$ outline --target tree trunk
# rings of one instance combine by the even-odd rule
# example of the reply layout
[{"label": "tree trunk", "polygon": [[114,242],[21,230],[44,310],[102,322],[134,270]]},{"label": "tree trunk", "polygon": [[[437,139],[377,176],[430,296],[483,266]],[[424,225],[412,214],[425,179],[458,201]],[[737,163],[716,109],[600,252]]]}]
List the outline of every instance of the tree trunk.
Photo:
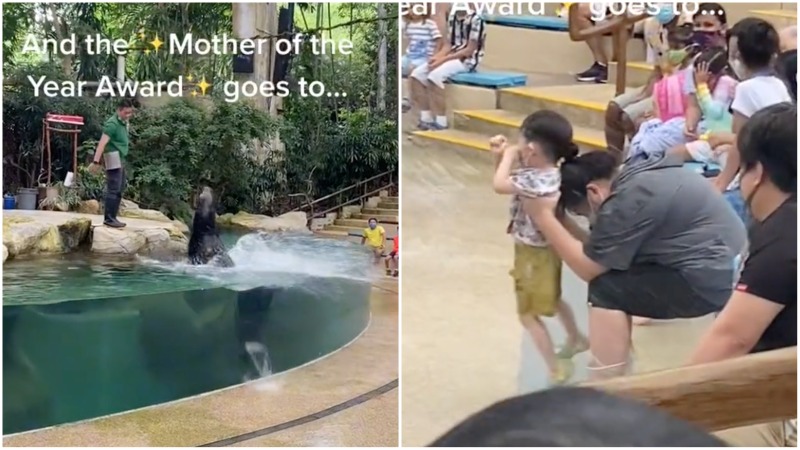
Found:
[{"label": "tree trunk", "polygon": [[384,4],[379,2],[377,6],[378,29],[380,40],[378,58],[378,79],[377,102],[377,109],[383,112],[386,108],[387,82],[387,36],[386,9]]}]

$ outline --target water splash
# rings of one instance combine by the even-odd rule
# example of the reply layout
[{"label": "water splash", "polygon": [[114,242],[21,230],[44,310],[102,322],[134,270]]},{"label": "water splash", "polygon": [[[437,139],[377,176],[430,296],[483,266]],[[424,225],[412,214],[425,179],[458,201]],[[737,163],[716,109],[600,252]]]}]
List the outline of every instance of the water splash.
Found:
[{"label": "water splash", "polygon": [[267,377],[272,375],[272,365],[268,350],[265,345],[258,342],[245,342],[245,350],[250,357],[256,373],[255,378],[249,374],[246,374],[243,381],[245,382]]},{"label": "water splash", "polygon": [[241,291],[261,287],[286,287],[301,284],[310,277],[337,277],[369,282],[373,280],[377,273],[371,262],[370,254],[365,249],[350,242],[327,239],[305,235],[269,234],[254,233],[243,236],[230,248],[228,253],[236,266],[224,268],[213,265],[194,266],[187,262],[169,263],[145,260],[149,264],[203,278],[232,289]]}]

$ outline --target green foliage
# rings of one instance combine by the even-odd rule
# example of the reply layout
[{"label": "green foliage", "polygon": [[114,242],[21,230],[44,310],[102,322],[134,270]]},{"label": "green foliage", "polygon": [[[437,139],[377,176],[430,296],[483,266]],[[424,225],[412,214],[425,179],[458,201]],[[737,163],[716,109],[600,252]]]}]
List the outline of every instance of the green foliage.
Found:
[{"label": "green foliage", "polygon": [[[397,4],[386,4],[387,71],[385,109],[379,109],[377,67],[381,34],[375,4],[336,4],[297,4],[295,23],[299,32],[337,39],[347,37],[355,43],[353,55],[313,55],[307,45],[291,61],[289,79],[321,80],[329,90],[348,93],[346,97],[303,98],[295,94],[283,100],[283,116],[276,119],[244,102],[233,104],[218,100],[202,102],[175,100],[160,108],[141,108],[130,121],[131,147],[129,158],[127,198],[184,220],[190,219],[194,194],[205,184],[216,190],[221,212],[248,211],[275,215],[299,205],[292,195],[302,193],[316,199],[380,173],[397,170]],[[232,32],[231,3],[94,3],[7,5],[4,17],[5,78],[12,86],[4,88],[4,190],[33,185],[39,170],[42,145],[42,120],[47,112],[82,115],[86,123],[79,137],[79,167],[91,160],[104,122],[114,111],[116,101],[92,97],[72,98],[35,97],[27,75],[44,75],[50,80],[96,80],[103,75],[115,76],[115,59],[81,52],[77,55],[49,55],[53,63],[27,63],[20,53],[20,37],[27,33],[50,37],[71,33],[81,36],[98,33],[113,39],[130,39],[146,28],[149,40],[157,30],[163,41],[169,32],[205,37]],[[127,76],[135,80],[166,80],[189,73],[205,75],[217,85],[232,78],[230,56],[194,56],[131,52],[126,59]],[[55,180],[63,179],[71,164],[72,144],[67,137],[54,135],[52,145]],[[93,175],[80,168],[75,191],[83,199],[103,199],[104,174]],[[270,148],[278,135],[283,150]]]},{"label": "green foliage", "polygon": [[[86,98],[36,96],[28,76],[38,79],[42,75],[49,80],[60,81],[68,79],[55,64],[19,65],[6,74],[9,85],[4,87],[3,106],[3,155],[4,187],[31,187],[35,185],[41,162],[43,143],[43,120],[47,113],[79,115],[84,118],[85,124],[79,136],[79,143],[89,139],[97,139],[101,133],[103,121],[114,111],[115,103],[111,100],[90,97]],[[70,135],[52,132],[51,137],[51,152],[53,164],[53,171],[57,179],[63,179],[66,173],[72,167],[72,143]]]},{"label": "green foliage", "polygon": [[94,174],[88,171],[88,166],[79,166],[76,182],[77,193],[81,200],[92,200],[103,201],[105,190],[105,173],[101,171],[100,173]]},{"label": "green foliage", "polygon": [[256,150],[253,145],[253,140],[267,141],[278,127],[276,120],[246,103],[227,103],[219,100],[207,108],[200,103],[182,100],[172,102],[163,107],[143,110],[133,119],[131,130],[130,173],[130,197],[144,207],[159,209],[170,215],[179,216],[188,211],[194,194],[200,186],[209,185],[217,192],[223,209],[228,210],[248,209],[252,211],[262,209],[258,201],[258,186],[251,185],[259,165]]}]

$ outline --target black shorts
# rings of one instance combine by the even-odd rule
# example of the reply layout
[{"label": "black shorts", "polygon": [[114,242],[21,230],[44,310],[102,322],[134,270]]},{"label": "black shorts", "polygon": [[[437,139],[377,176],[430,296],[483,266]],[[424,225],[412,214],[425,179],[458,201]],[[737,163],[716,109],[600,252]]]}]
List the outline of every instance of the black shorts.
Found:
[{"label": "black shorts", "polygon": [[592,306],[606,309],[623,311],[629,315],[658,319],[695,318],[718,312],[720,307],[696,294],[694,290],[684,276],[676,270],[656,265],[636,265],[625,271],[610,271],[597,277],[588,284],[589,302]]},{"label": "black shorts", "polygon": [[393,251],[388,254],[388,257],[395,258],[397,256],[397,252]]}]

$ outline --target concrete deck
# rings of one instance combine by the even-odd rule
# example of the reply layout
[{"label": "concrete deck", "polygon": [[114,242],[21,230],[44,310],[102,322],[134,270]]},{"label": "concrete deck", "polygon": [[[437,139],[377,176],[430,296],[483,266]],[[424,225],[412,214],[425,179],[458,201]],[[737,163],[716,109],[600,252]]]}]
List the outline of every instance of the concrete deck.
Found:
[{"label": "concrete deck", "polygon": [[[521,393],[545,388],[545,367],[517,320],[512,281],[508,274],[512,260],[512,242],[506,234],[509,200],[493,193],[491,188],[492,166],[489,158],[480,151],[457,151],[432,145],[421,148],[407,139],[403,143],[402,185],[403,213],[403,287],[402,446],[424,446],[470,414],[499,400]],[[682,365],[709,319],[656,324],[636,329],[634,337],[637,372],[656,370]],[[573,307],[580,325],[587,329],[586,285],[566,269],[563,282],[565,299]],[[572,381],[579,382],[585,377],[586,356],[576,359],[576,374]],[[564,337],[560,326],[552,326],[554,340],[558,346]]]},{"label": "concrete deck", "polygon": [[380,279],[374,287],[371,301],[372,319],[364,334],[345,348],[309,365],[264,379],[187,399],[102,418],[4,437],[2,446],[126,446],[131,447],[154,446],[335,446],[339,447],[356,446],[394,447],[398,445],[398,301],[396,280]]}]

